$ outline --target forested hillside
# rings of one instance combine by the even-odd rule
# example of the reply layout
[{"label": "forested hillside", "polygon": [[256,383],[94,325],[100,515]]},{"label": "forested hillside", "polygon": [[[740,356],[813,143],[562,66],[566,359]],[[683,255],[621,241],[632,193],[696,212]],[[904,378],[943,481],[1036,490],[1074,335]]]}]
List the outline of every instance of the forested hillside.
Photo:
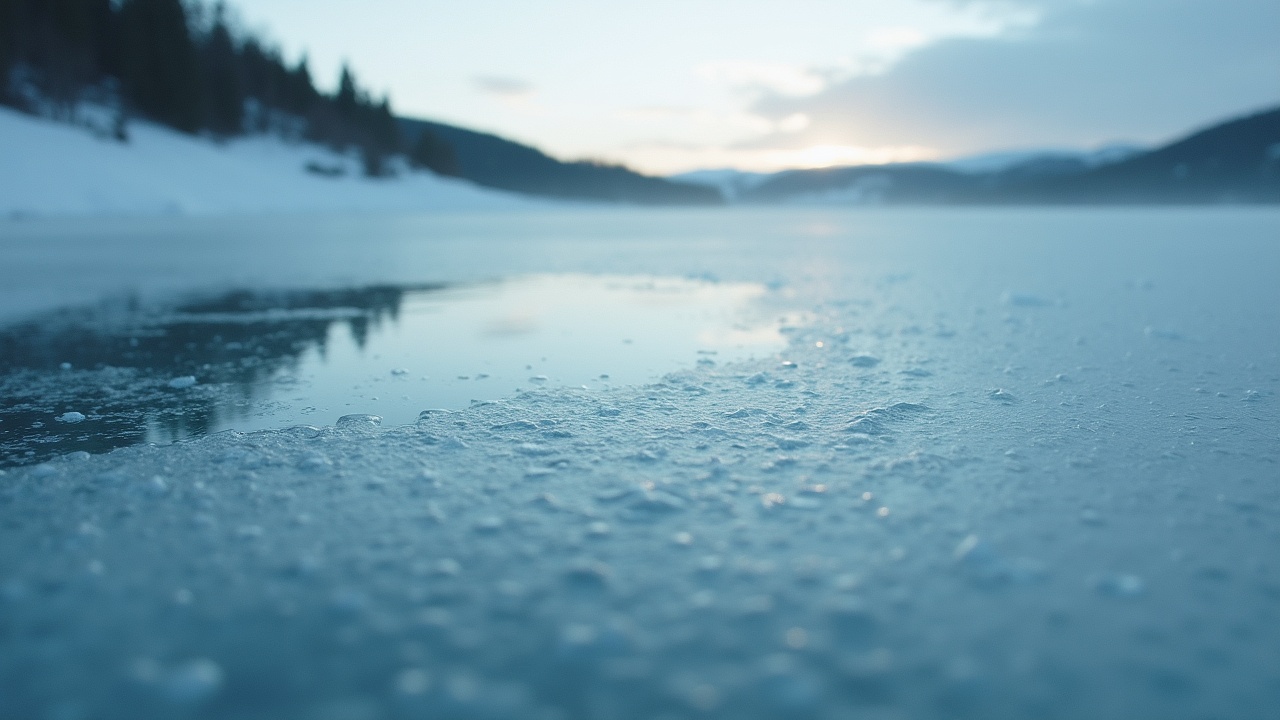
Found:
[{"label": "forested hillside", "polygon": [[0,103],[42,114],[69,114],[80,101],[90,100],[117,110],[116,135],[126,140],[128,117],[141,116],[185,132],[229,136],[251,131],[270,130],[322,143],[339,150],[359,150],[368,175],[384,174],[388,157],[403,152],[416,164],[447,174],[451,165],[448,149],[425,135],[412,147],[404,146],[387,97],[376,97],[359,86],[350,68],[344,68],[336,92],[330,95],[316,89],[304,58],[288,64],[279,50],[250,33],[234,32],[222,7],[169,0],[0,0],[0,93]]},{"label": "forested hillside", "polygon": [[[127,141],[129,118],[145,118],[188,133],[224,138],[251,133],[265,133],[324,144],[340,152],[358,152],[369,177],[392,173],[391,157],[402,156],[411,166],[497,189],[555,198],[652,204],[720,204],[719,194],[704,187],[646,176],[619,165],[557,160],[531,147],[448,125],[394,117],[389,97],[377,97],[360,87],[350,67],[344,67],[335,93],[318,91],[304,58],[288,63],[279,50],[253,34],[236,30],[222,4],[212,6],[178,0],[0,0],[0,103],[34,114],[73,120],[86,102],[114,113],[106,132]],[[315,163],[307,169],[321,175],[341,175],[339,167]]]}]

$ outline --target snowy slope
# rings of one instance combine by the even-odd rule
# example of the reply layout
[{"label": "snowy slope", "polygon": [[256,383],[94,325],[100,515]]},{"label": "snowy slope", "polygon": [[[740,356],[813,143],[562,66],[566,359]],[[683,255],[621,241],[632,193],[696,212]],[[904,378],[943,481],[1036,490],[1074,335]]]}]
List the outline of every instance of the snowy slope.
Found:
[{"label": "snowy slope", "polygon": [[[259,136],[218,143],[142,122],[130,123],[128,144],[98,138],[82,129],[0,109],[0,216],[158,215],[165,214],[203,215],[327,211],[396,211],[527,207],[535,203],[509,194],[478,188],[464,181],[442,178],[426,173],[403,173],[399,178],[372,180],[359,176],[357,162],[312,145],[287,143],[273,137]],[[306,173],[305,166],[312,161],[325,166],[344,165],[351,170],[342,178],[329,178]]]}]

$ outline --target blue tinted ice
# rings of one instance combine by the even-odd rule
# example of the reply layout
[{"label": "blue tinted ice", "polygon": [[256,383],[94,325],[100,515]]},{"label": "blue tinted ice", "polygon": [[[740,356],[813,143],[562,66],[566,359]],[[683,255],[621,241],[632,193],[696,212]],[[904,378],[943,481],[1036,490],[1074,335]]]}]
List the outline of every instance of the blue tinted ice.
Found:
[{"label": "blue tinted ice", "polygon": [[[794,210],[736,214],[651,213],[495,219],[488,235],[422,245],[432,262],[405,266],[423,283],[477,279],[464,257],[480,243],[495,275],[549,272],[680,277],[771,288],[806,319],[777,326],[786,346],[751,358],[700,364],[696,354],[655,382],[555,386],[556,372],[536,367],[495,401],[428,412],[410,426],[375,420],[373,408],[331,413],[307,425],[63,457],[0,475],[0,713],[7,717],[392,718],[1232,718],[1272,718],[1280,706],[1280,562],[1277,558],[1280,356],[1280,216],[1273,211],[958,211],[842,213]],[[364,254],[394,254],[418,237],[451,237],[448,222],[370,223]],[[418,376],[408,348],[380,370],[388,387]]]}]

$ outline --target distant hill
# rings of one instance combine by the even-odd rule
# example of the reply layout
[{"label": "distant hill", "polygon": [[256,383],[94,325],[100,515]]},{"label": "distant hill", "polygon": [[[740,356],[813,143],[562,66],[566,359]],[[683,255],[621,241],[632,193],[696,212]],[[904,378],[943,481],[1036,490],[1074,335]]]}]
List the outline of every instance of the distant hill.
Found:
[{"label": "distant hill", "polygon": [[1009,195],[1010,200],[1042,201],[1079,203],[1280,203],[1280,107],[1219,124],[1149,152],[1086,172],[1055,178],[1039,178],[1014,189]]},{"label": "distant hill", "polygon": [[1129,151],[1098,155],[1075,155],[1053,152],[990,165],[988,170],[981,165],[914,163],[785,171],[756,181],[731,199],[744,203],[840,204],[1154,204],[1280,203],[1280,107],[1218,124],[1161,147],[1142,152]]},{"label": "distant hill", "polygon": [[724,202],[720,193],[713,188],[640,174],[622,166],[585,162],[565,162],[557,160],[534,148],[493,135],[441,123],[412,119],[399,119],[400,129],[411,147],[425,131],[451,148],[454,165],[453,170],[458,176],[482,186],[544,197],[654,205],[718,205]]},{"label": "distant hill", "polygon": [[748,172],[730,168],[696,170],[670,176],[669,179],[679,182],[710,187],[718,190],[726,201],[733,203],[744,190],[751,188],[768,179],[771,175],[767,173]]}]

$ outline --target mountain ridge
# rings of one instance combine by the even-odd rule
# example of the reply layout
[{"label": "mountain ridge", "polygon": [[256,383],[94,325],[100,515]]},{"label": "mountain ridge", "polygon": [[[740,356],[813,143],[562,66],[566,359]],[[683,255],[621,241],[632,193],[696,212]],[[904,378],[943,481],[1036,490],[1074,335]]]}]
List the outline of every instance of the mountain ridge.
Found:
[{"label": "mountain ridge", "polygon": [[1087,154],[1072,156],[1050,151],[993,170],[970,172],[949,163],[906,163],[782,171],[756,180],[727,199],[741,204],[862,204],[915,205],[948,204],[993,205],[1024,204],[1065,205],[1147,204],[1280,203],[1280,105],[1238,116],[1200,128],[1147,151],[1091,162]]},{"label": "mountain ridge", "polygon": [[624,166],[582,161],[560,161],[533,147],[492,134],[430,120],[398,118],[399,128],[410,146],[426,132],[450,147],[455,165],[453,174],[485,187],[551,198],[657,205],[718,205],[724,202],[721,194],[705,186],[641,174]]}]

